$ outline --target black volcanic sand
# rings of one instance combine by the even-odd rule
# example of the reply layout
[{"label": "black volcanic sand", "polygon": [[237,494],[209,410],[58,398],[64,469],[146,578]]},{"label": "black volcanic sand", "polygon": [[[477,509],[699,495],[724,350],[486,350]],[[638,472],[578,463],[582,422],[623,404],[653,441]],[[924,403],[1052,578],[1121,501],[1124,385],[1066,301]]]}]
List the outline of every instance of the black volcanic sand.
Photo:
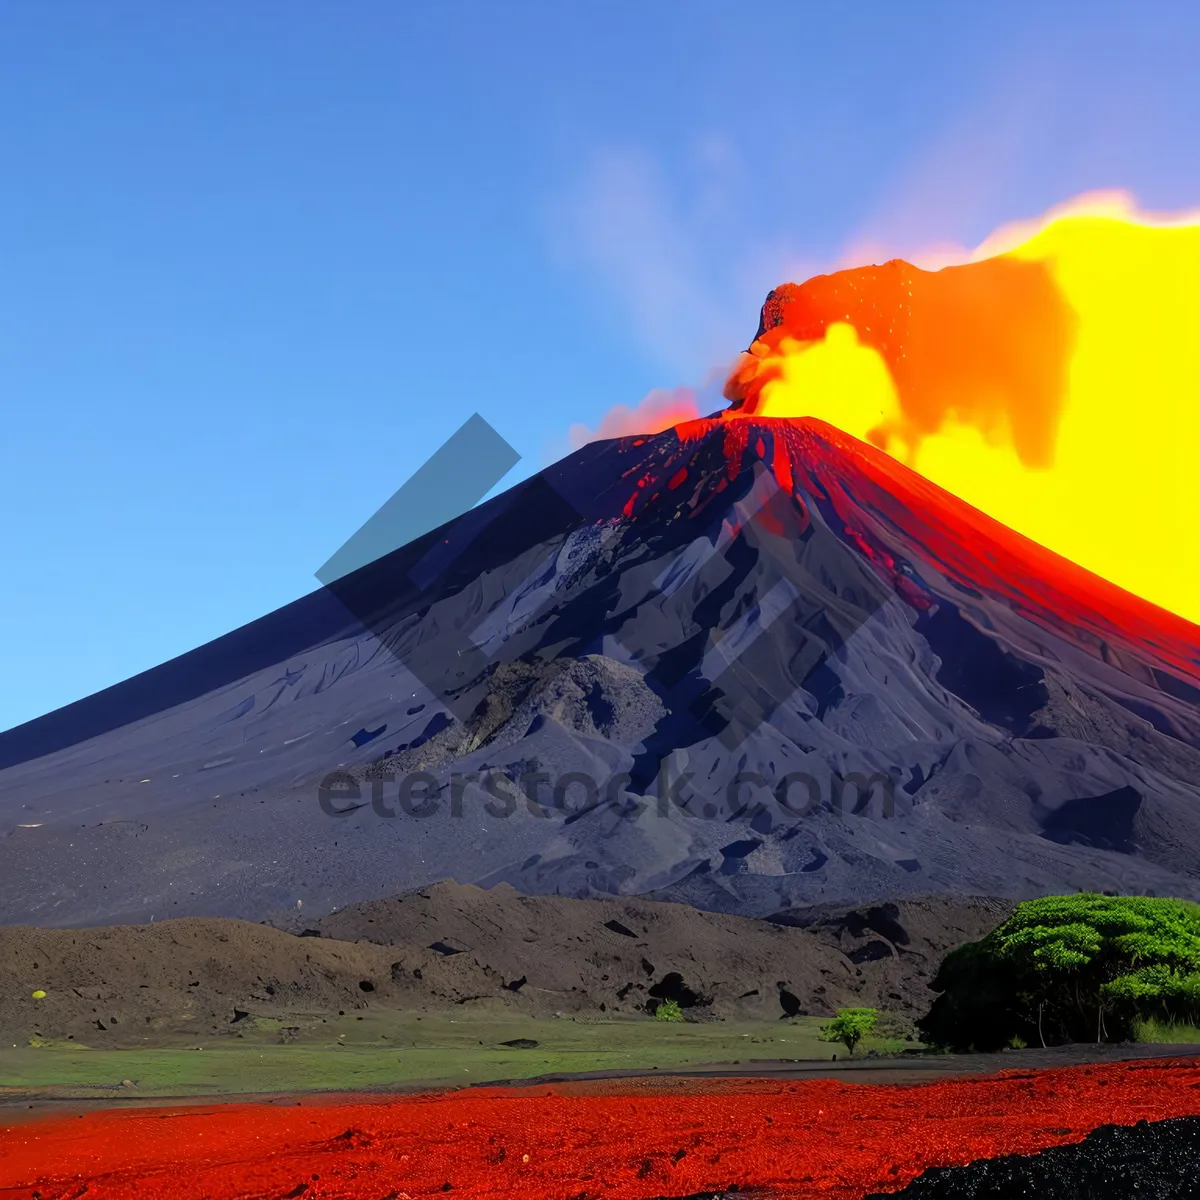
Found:
[{"label": "black volcanic sand", "polygon": [[480,1006],[532,1016],[647,1013],[659,999],[676,999],[693,1019],[772,1019],[795,1015],[827,1016],[843,1005],[866,1004],[908,1019],[921,1015],[933,997],[927,986],[946,951],[991,929],[1008,915],[1007,902],[986,898],[926,898],[857,909],[815,909],[763,921],[700,911],[684,905],[631,899],[586,900],[520,896],[505,884],[489,890],[447,882],[384,900],[354,905],[295,931],[226,918],[188,918],[147,924],[64,930],[20,926],[0,927],[0,1040],[20,1044],[37,1035],[103,1047],[163,1045],[177,1036],[233,1032],[244,1019],[375,1011],[449,1011]]},{"label": "black volcanic sand", "polygon": [[[912,1049],[896,1055],[847,1057],[816,1061],[768,1060],[757,1059],[707,1065],[674,1067],[654,1075],[694,1078],[764,1078],[794,1080],[839,1079],[849,1083],[907,1086],[935,1083],[954,1078],[1015,1070],[1022,1072],[1128,1061],[1200,1057],[1200,1044],[1154,1045],[1131,1043],[1080,1043],[1053,1047],[966,1054],[942,1053]],[[529,1086],[594,1080],[647,1078],[645,1069],[558,1073],[499,1080],[469,1086]]]},{"label": "black volcanic sand", "polygon": [[[886,1195],[915,1200],[1012,1200],[1017,1197],[1044,1197],[1056,1200],[1129,1200],[1184,1200],[1200,1193],[1200,1117],[1183,1117],[1154,1122],[1140,1121],[1134,1126],[1104,1126],[1094,1131],[1081,1143],[1050,1148],[1033,1155],[1008,1155],[956,1167],[929,1169],[901,1190]],[[865,1200],[884,1200],[882,1192]]]}]

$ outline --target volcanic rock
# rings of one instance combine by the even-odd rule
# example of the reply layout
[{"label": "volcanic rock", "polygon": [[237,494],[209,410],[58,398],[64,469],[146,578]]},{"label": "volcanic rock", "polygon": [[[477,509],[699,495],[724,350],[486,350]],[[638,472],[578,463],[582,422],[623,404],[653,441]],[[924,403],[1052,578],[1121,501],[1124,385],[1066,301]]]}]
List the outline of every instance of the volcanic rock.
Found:
[{"label": "volcanic rock", "polygon": [[[903,1189],[885,1195],[910,1200],[1006,1200],[1022,1196],[1053,1197],[1057,1200],[1121,1200],[1134,1196],[1154,1200],[1183,1200],[1194,1196],[1200,1172],[1200,1117],[1183,1117],[1151,1122],[1142,1120],[1131,1126],[1108,1125],[1091,1132],[1081,1144],[1052,1147],[1033,1155],[1008,1155],[956,1167],[929,1169]],[[883,1192],[867,1200],[884,1200]]]}]

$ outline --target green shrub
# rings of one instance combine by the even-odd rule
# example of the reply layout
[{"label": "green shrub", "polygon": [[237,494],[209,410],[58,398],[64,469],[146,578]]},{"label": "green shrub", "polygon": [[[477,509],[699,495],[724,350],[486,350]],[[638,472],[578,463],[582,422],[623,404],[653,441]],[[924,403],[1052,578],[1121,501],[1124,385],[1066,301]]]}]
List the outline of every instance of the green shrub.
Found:
[{"label": "green shrub", "polygon": [[918,1026],[925,1041],[960,1049],[996,1050],[1017,1037],[1030,1045],[1128,1039],[1136,1019],[1187,1022],[1200,1019],[1200,905],[1178,900],[1146,897],[1111,897],[1082,893],[1023,902],[1003,924],[980,941],[959,947],[947,956],[931,986],[941,994]]},{"label": "green shrub", "polygon": [[685,1020],[678,1001],[668,999],[660,1002],[654,1011],[654,1019],[661,1021],[671,1021],[676,1022]]},{"label": "green shrub", "polygon": [[873,1030],[878,1016],[877,1010],[870,1008],[847,1008],[838,1010],[836,1017],[821,1028],[818,1034],[819,1040],[844,1044],[852,1056],[859,1041]]},{"label": "green shrub", "polygon": [[1163,1021],[1157,1018],[1136,1018],[1132,1024],[1133,1040],[1137,1043],[1167,1045],[1200,1045],[1200,1027],[1194,1024],[1169,1021]]}]

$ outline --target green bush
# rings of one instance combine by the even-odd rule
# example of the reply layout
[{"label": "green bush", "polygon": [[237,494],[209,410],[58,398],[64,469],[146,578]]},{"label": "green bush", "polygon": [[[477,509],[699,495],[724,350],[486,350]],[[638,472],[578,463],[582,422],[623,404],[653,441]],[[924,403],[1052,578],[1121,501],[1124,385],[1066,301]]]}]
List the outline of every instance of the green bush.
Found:
[{"label": "green bush", "polygon": [[654,1018],[660,1021],[672,1021],[676,1022],[685,1020],[678,1001],[668,999],[660,1002],[655,1009]]},{"label": "green bush", "polygon": [[1195,1024],[1166,1021],[1151,1017],[1134,1019],[1132,1027],[1133,1039],[1137,1043],[1167,1045],[1200,1045],[1200,1028]]},{"label": "green bush", "polygon": [[840,1043],[845,1045],[852,1056],[859,1041],[873,1030],[878,1016],[877,1010],[870,1008],[846,1008],[838,1010],[834,1019],[821,1027],[818,1036],[822,1041]]},{"label": "green bush", "polygon": [[1082,893],[1023,902],[1006,921],[980,941],[959,947],[947,956],[931,986],[941,994],[918,1026],[925,1041],[957,1049],[996,1050],[1018,1037],[1033,1046],[1083,1041],[1127,1040],[1137,1019],[1188,1022],[1200,1019],[1200,905],[1178,900],[1146,897],[1111,897]]}]

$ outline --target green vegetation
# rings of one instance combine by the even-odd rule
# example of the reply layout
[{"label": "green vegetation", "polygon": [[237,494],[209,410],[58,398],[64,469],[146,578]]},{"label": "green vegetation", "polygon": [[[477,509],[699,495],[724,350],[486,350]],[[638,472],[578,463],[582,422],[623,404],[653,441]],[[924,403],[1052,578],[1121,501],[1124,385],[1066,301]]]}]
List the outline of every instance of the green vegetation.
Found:
[{"label": "green vegetation", "polygon": [[[772,1021],[678,1022],[631,1018],[605,1020],[531,1019],[481,1012],[456,1016],[379,1013],[358,1017],[294,1019],[291,1023],[253,1018],[239,1024],[241,1039],[229,1034],[146,1049],[94,1049],[71,1042],[44,1042],[0,1051],[0,1097],[123,1099],[411,1088],[511,1080],[557,1073],[608,1069],[667,1070],[680,1067],[764,1060],[828,1059],[831,1051],[818,1039],[819,1018]],[[504,1045],[522,1040],[537,1046]]]},{"label": "green vegetation", "polygon": [[1165,1021],[1153,1017],[1149,1018],[1137,1018],[1132,1022],[1133,1041],[1145,1044],[1176,1045],[1200,1045],[1200,1026],[1189,1023]]},{"label": "green vegetation", "polygon": [[995,1050],[1017,1039],[1034,1046],[1086,1041],[1127,1040],[1134,1036],[1136,1021],[1191,1022],[1200,1019],[1200,905],[1185,901],[1146,897],[1112,897],[1082,893],[1023,902],[1002,925],[978,942],[965,944],[947,956],[931,986],[942,993],[918,1026],[925,1041],[958,1049]]},{"label": "green vegetation", "polygon": [[654,1011],[654,1018],[659,1021],[679,1022],[684,1020],[684,1015],[677,1001],[668,999],[660,1002]]},{"label": "green vegetation", "polygon": [[835,1018],[823,1026],[818,1035],[822,1041],[845,1044],[852,1057],[857,1044],[874,1029],[878,1014],[874,1008],[845,1008],[838,1010]]}]

